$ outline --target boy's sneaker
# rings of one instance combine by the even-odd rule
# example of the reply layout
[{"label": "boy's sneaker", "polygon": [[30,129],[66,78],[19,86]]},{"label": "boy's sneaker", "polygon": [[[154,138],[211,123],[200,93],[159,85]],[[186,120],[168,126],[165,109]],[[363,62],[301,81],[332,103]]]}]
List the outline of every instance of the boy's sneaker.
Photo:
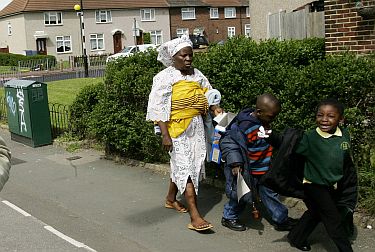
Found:
[{"label": "boy's sneaker", "polygon": [[295,219],[288,217],[288,219],[284,222],[280,224],[276,223],[274,223],[274,226],[275,230],[280,231],[289,231],[297,224],[299,220],[297,219]]},{"label": "boy's sneaker", "polygon": [[238,219],[228,219],[222,218],[221,223],[224,226],[234,231],[245,231],[246,229],[246,227],[242,224],[240,223]]}]

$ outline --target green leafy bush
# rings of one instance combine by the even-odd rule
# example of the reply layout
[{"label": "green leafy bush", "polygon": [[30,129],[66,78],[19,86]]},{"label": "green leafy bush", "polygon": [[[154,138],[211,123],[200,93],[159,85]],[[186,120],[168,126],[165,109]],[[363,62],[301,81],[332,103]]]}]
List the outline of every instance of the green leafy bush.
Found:
[{"label": "green leafy bush", "polygon": [[70,107],[70,114],[69,118],[70,122],[71,130],[72,133],[78,136],[82,139],[86,137],[90,137],[88,130],[88,126],[91,120],[91,115],[94,108],[98,104],[104,90],[104,85],[101,81],[100,83],[92,85],[85,86],[76,97],[74,101]]},{"label": "green leafy bush", "polygon": [[237,37],[230,40],[223,45],[216,45],[210,48],[208,54],[197,54],[194,60],[194,65],[202,71],[209,79],[214,86],[221,91],[226,110],[234,110],[234,111],[254,103],[256,96],[265,92],[276,92],[277,95],[280,90],[284,89],[285,82],[293,82],[298,81],[299,69],[309,64],[315,60],[324,59],[324,40],[320,39],[310,39],[299,41],[292,41],[280,42],[275,40],[263,41],[259,43],[244,37]]},{"label": "green leafy bush", "polygon": [[55,56],[49,55],[39,55],[27,56],[19,54],[5,53],[0,53],[0,66],[17,66],[20,64],[17,62],[22,61],[40,60],[42,59],[47,60],[48,58],[49,66],[51,67],[56,65],[56,60]]},{"label": "green leafy bush", "polygon": [[104,90],[102,98],[94,109],[92,115],[92,119],[88,125],[90,132],[95,136],[107,144],[107,150],[113,153],[120,154],[126,157],[152,162],[166,160],[166,155],[161,149],[160,138],[154,136],[153,124],[145,121],[145,116],[149,92],[150,92],[154,75],[164,68],[156,59],[156,51],[151,50],[144,53],[140,53],[128,58],[122,58],[108,65],[106,71]]}]

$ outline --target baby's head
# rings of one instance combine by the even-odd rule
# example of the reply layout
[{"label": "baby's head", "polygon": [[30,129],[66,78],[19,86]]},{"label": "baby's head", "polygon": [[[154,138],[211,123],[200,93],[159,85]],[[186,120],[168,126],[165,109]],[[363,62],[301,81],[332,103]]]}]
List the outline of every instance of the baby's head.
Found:
[{"label": "baby's head", "polygon": [[257,97],[256,106],[255,116],[257,117],[264,127],[269,128],[270,124],[275,118],[279,113],[281,109],[281,105],[280,102],[274,95],[265,93]]},{"label": "baby's head", "polygon": [[343,104],[337,101],[336,99],[329,98],[321,101],[319,103],[317,107],[316,116],[316,122],[321,131],[333,134],[336,130],[340,122],[343,122],[344,108]]}]

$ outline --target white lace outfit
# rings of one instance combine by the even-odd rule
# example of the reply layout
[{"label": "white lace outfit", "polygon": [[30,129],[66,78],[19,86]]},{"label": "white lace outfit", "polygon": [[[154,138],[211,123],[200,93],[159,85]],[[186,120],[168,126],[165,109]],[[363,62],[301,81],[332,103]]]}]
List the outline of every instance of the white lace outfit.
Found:
[{"label": "white lace outfit", "polygon": [[[185,191],[188,178],[190,177],[194,185],[196,194],[198,194],[198,186],[200,179],[205,178],[205,169],[204,165],[206,154],[205,131],[202,116],[199,115],[194,117],[187,129],[181,135],[176,138],[172,138],[173,149],[170,153],[171,179],[177,186],[181,194]],[[157,74],[153,79],[153,85],[149,97],[146,120],[167,122],[170,118],[171,108],[171,102],[172,88],[173,84],[181,80],[196,81],[204,88],[213,89],[207,79],[199,70],[195,69],[193,74],[185,76],[178,70],[171,65]]]}]

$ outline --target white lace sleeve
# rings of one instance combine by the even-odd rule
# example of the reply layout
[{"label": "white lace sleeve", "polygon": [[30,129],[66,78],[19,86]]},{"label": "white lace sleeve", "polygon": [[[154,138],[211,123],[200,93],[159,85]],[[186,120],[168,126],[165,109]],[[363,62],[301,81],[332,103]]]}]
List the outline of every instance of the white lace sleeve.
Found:
[{"label": "white lace sleeve", "polygon": [[170,76],[170,69],[167,68],[162,71],[156,75],[153,79],[153,84],[152,89],[150,93],[149,98],[147,110],[146,120],[155,121],[161,121],[165,122],[170,120],[171,103],[172,85],[171,80],[174,79]]}]

